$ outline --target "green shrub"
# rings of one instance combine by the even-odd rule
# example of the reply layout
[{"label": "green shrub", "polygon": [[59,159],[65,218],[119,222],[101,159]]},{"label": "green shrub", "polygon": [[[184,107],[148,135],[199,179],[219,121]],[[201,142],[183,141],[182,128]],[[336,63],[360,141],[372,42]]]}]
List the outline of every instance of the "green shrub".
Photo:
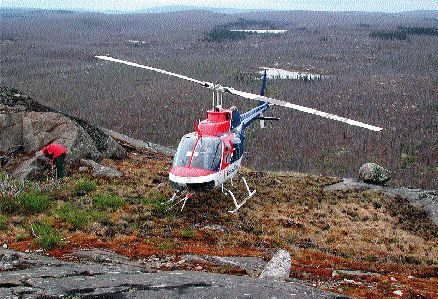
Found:
[{"label": "green shrub", "polygon": [[159,250],[167,250],[172,249],[174,248],[174,244],[173,244],[170,242],[164,242],[159,244],[157,245],[159,246],[157,246]]},{"label": "green shrub", "polygon": [[68,223],[72,225],[74,229],[80,229],[90,222],[93,218],[91,214],[75,206],[71,203],[65,203],[59,210],[55,211],[55,213],[59,218]]},{"label": "green shrub", "polygon": [[30,192],[23,192],[18,195],[17,198],[19,205],[23,212],[28,213],[39,213],[44,211],[49,207],[50,203],[50,197],[46,194],[41,193],[33,191],[28,191]]},{"label": "green shrub", "polygon": [[46,250],[50,250],[58,247],[62,245],[62,236],[59,230],[53,228],[50,224],[38,223],[33,225],[32,224],[32,228],[34,233],[37,237],[36,242],[42,249]]},{"label": "green shrub", "polygon": [[168,201],[168,200],[163,193],[156,191],[152,191],[148,193],[147,197],[142,199],[142,203],[145,205],[151,206],[152,207],[152,211],[154,215],[159,217],[164,215],[169,207],[169,205],[165,203]]},{"label": "green shrub", "polygon": [[196,231],[192,230],[190,227],[186,227],[181,230],[181,235],[183,238],[190,239],[195,238],[197,234]]},{"label": "green shrub", "polygon": [[19,206],[15,197],[7,195],[1,195],[0,193],[0,212],[5,213],[12,213],[18,210]]},{"label": "green shrub", "polygon": [[95,181],[88,178],[83,178],[78,180],[77,180],[74,186],[74,192],[78,193],[79,192],[91,192],[95,190],[97,185]]},{"label": "green shrub", "polygon": [[7,220],[6,216],[5,216],[1,214],[0,215],[0,230],[6,230],[7,228]]},{"label": "green shrub", "polygon": [[16,235],[15,240],[18,242],[20,242],[25,240],[29,238],[30,237],[29,234],[25,233],[20,233]]},{"label": "green shrub", "polygon": [[100,194],[97,194],[93,199],[93,201],[96,206],[99,210],[106,210],[115,211],[121,207],[125,204],[125,200],[121,198],[116,195],[108,193],[104,193]]}]

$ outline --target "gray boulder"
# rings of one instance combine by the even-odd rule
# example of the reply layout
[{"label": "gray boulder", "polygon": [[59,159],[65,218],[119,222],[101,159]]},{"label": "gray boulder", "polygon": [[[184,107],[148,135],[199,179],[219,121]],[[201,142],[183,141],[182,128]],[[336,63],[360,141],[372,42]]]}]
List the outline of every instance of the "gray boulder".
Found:
[{"label": "gray boulder", "polygon": [[0,110],[0,152],[8,153],[23,145],[22,126],[22,117],[26,114],[22,112],[12,113],[5,113]]},{"label": "gray boulder", "polygon": [[12,175],[16,179],[20,181],[29,180],[36,180],[41,179],[45,177],[43,174],[45,171],[51,168],[50,162],[40,154],[27,160],[21,164],[18,168],[16,168]]},{"label": "gray boulder", "polygon": [[273,257],[268,263],[265,268],[260,275],[259,278],[268,278],[280,280],[283,280],[289,277],[290,273],[291,265],[291,258],[289,252],[282,250],[278,250]]},{"label": "gray boulder", "polygon": [[91,160],[81,159],[81,164],[88,166],[92,168],[92,176],[97,177],[117,178],[122,177],[123,173],[116,169],[106,166],[104,166],[95,162]]},{"label": "gray boulder", "polygon": [[124,158],[126,153],[123,147],[101,129],[89,123],[82,120],[55,110],[40,104],[17,90],[0,87],[0,152],[9,153],[14,151],[19,148],[24,148],[24,151],[29,153],[38,151],[44,146],[50,143],[59,143],[65,145],[68,151],[67,162],[74,161],[79,161],[80,158],[94,159],[107,158]]},{"label": "gray boulder", "polygon": [[381,166],[374,163],[366,163],[360,167],[359,172],[359,179],[363,181],[364,182],[374,184],[383,184],[390,180],[391,179],[391,175],[390,171],[386,169]]},{"label": "gray boulder", "polygon": [[29,112],[22,118],[23,128],[22,132],[24,149],[27,152],[34,152],[38,151],[44,146],[51,143],[58,143],[64,145],[67,149],[66,162],[71,161],[78,160],[82,157],[86,157],[94,159],[98,159],[102,157],[102,153],[98,151],[91,137],[85,131],[82,127],[78,126],[75,122],[61,114],[53,112]]}]

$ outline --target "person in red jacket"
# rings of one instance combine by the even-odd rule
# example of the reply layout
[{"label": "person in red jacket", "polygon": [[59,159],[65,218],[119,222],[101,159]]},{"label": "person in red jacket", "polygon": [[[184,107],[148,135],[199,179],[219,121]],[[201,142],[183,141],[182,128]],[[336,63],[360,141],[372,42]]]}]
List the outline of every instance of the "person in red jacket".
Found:
[{"label": "person in red jacket", "polygon": [[44,156],[50,159],[51,159],[52,164],[56,166],[56,178],[60,179],[60,178],[64,177],[64,162],[67,151],[65,147],[59,144],[52,143],[42,148],[42,152]]}]

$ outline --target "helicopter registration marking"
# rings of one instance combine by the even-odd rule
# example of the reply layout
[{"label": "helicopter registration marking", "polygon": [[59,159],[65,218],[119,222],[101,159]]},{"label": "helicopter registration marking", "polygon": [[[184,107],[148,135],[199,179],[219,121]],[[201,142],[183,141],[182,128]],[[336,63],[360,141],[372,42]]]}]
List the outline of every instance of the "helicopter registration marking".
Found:
[{"label": "helicopter registration marking", "polygon": [[226,177],[228,177],[232,175],[237,171],[239,167],[238,163],[236,163],[230,167],[226,172]]}]

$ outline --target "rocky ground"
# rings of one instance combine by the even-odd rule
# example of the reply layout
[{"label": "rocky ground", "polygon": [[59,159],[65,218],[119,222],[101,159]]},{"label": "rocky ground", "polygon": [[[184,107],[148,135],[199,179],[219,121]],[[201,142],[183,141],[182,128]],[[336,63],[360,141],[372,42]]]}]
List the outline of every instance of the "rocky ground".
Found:
[{"label": "rocky ground", "polygon": [[[331,293],[364,298],[388,298],[401,297],[436,298],[438,293],[438,261],[437,190],[417,190],[367,184],[353,180],[288,172],[261,172],[243,168],[240,173],[257,192],[235,215],[227,212],[232,206],[232,200],[219,190],[195,194],[182,211],[164,204],[173,192],[167,178],[171,162],[172,150],[149,143],[131,139],[115,132],[93,127],[102,138],[95,140],[88,132],[91,147],[102,160],[92,161],[87,153],[69,161],[68,177],[54,182],[46,165],[40,165],[36,182],[22,181],[12,177],[22,165],[35,156],[31,151],[15,148],[22,142],[28,146],[47,141],[47,132],[62,132],[58,125],[28,117],[29,109],[39,109],[37,104],[20,94],[2,94],[0,124],[10,132],[19,132],[11,151],[8,135],[1,131],[0,138],[8,148],[1,159],[0,184],[0,243],[5,248],[1,251],[0,272],[0,296],[51,297],[67,296],[100,297],[109,295],[129,297],[270,297],[299,296],[304,297],[335,296]],[[270,260],[280,248],[291,255],[280,271],[287,282],[258,279]],[[111,140],[112,148],[123,154],[116,159],[98,148],[99,140]],[[74,132],[83,132],[72,139],[70,150],[78,154],[76,138],[88,130],[75,121],[72,126]],[[236,198],[244,198],[246,190],[240,186],[235,189]],[[34,132],[37,128],[41,128],[42,134],[25,134],[26,130]],[[16,123],[17,113],[23,117]],[[67,138],[61,134],[56,138]]]},{"label": "rocky ground", "polygon": [[[149,259],[133,261],[107,251],[97,250],[86,251],[82,250],[71,253],[70,258],[75,258],[77,262],[70,262],[36,254],[23,253],[10,250],[0,249],[0,263],[3,267],[8,266],[9,270],[0,276],[0,298],[57,298],[65,296],[89,298],[275,298],[341,298],[341,296],[305,285],[297,280],[290,279],[286,282],[268,279],[260,279],[248,277],[209,273],[201,270],[195,271],[184,271],[180,270],[166,271],[161,271],[154,268],[157,264]],[[254,263],[253,258],[246,258],[246,264]],[[239,262],[245,262],[245,258],[241,258]]]}]

